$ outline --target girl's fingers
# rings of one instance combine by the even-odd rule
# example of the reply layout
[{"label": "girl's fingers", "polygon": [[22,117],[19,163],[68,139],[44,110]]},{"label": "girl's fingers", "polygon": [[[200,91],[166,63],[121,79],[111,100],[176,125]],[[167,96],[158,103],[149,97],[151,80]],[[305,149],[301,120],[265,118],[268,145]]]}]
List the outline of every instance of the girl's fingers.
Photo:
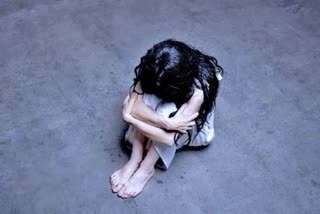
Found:
[{"label": "girl's fingers", "polygon": [[194,114],[190,116],[191,120],[194,120],[197,116],[198,118],[199,113],[198,112],[194,113]]},{"label": "girl's fingers", "polygon": [[180,132],[187,133],[187,131],[192,129],[194,127],[188,126],[186,127],[180,127],[179,130]]},{"label": "girl's fingers", "polygon": [[194,120],[198,117],[199,113],[197,112],[191,115],[187,116],[184,117],[184,121],[189,122]]},{"label": "girl's fingers", "polygon": [[184,127],[183,130],[191,130],[193,128],[190,126],[186,127]]},{"label": "girl's fingers", "polygon": [[196,125],[195,121],[194,121],[187,123],[187,126],[192,126]]},{"label": "girl's fingers", "polygon": [[194,118],[192,119],[187,118],[189,119],[182,122],[181,120],[181,127],[187,126],[185,127],[192,126],[196,125],[196,121],[195,123]]}]

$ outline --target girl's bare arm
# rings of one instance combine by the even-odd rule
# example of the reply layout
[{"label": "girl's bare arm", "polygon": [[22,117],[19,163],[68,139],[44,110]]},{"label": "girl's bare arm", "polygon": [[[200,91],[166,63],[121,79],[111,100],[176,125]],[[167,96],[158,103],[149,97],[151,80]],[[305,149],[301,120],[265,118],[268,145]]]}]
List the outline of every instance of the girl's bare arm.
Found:
[{"label": "girl's bare arm", "polygon": [[[134,105],[137,100],[137,94],[133,94],[130,96],[128,96],[124,102],[123,109],[123,119],[134,126],[136,128],[144,135],[149,138],[155,141],[164,143],[170,146],[174,145],[174,139],[176,132],[168,132],[162,129],[148,124],[143,121],[137,119],[132,116],[131,113],[133,110]],[[193,96],[189,101],[189,102],[185,104],[180,108],[175,117],[171,118],[172,121],[176,121],[176,117],[183,117],[187,115],[197,114],[200,108],[203,101],[203,94],[201,90],[196,90]]]},{"label": "girl's bare arm", "polygon": [[[167,130],[183,132],[191,126],[195,124],[193,120],[198,116],[195,110],[194,114],[184,114],[183,117],[178,117],[179,113],[175,118],[175,119],[165,117],[156,113],[156,112],[144,103],[143,98],[142,91],[139,83],[138,83],[135,89],[138,92],[136,101],[134,104],[133,109],[131,114],[133,117],[150,125]],[[189,102],[194,103],[194,99],[199,96],[193,96],[190,100]]]},{"label": "girl's bare arm", "polygon": [[133,117],[150,125],[160,128],[165,129],[167,129],[167,118],[157,113],[151,108],[144,103],[142,91],[140,87],[140,84],[138,83],[135,89],[138,93],[134,92],[137,96],[136,100],[133,107],[131,114]]},{"label": "girl's bare arm", "polygon": [[131,115],[132,109],[133,111],[133,106],[137,98],[137,94],[132,94],[131,96],[127,96],[123,104],[123,119],[127,122],[132,125],[140,131],[140,133],[154,141],[163,143],[168,145],[171,146],[174,144],[174,138],[175,132],[168,132],[162,129],[148,124],[135,118]]}]

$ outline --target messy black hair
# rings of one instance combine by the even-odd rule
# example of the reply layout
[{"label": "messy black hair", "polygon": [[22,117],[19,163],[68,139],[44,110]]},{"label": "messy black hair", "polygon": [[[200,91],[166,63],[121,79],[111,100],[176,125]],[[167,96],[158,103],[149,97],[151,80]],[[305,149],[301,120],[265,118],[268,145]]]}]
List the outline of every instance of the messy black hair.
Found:
[{"label": "messy black hair", "polygon": [[[140,82],[143,93],[153,94],[164,100],[166,102],[174,102],[178,108],[190,99],[194,92],[194,86],[202,90],[204,95],[204,100],[199,111],[199,115],[196,119],[197,134],[201,131],[206,121],[209,114],[215,106],[219,87],[219,80],[217,79],[216,72],[223,76],[223,71],[222,67],[218,65],[216,58],[202,53],[198,50],[182,42],[171,39],[169,39],[153,45],[141,59],[139,65],[135,67],[134,71],[136,76],[132,86],[134,91],[136,85]],[[191,134],[189,130],[188,134],[189,136],[188,143],[191,143]],[[176,135],[175,140],[176,141],[179,135]]]}]

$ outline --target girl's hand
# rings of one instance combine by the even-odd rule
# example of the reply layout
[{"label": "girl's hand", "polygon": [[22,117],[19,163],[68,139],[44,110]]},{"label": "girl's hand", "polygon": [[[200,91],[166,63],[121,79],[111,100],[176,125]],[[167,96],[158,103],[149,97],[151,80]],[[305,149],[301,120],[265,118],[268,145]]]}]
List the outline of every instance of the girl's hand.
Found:
[{"label": "girl's hand", "polygon": [[137,97],[137,94],[136,93],[132,93],[132,94],[127,96],[124,101],[123,104],[123,111],[122,109],[123,118],[126,122],[130,123],[131,119],[132,119],[132,115],[131,114],[133,110],[133,107]]},{"label": "girl's hand", "polygon": [[187,129],[188,130],[192,129],[192,126],[196,124],[195,121],[194,121],[199,114],[197,112],[191,115],[187,115],[183,113],[184,109],[186,108],[187,104],[183,104],[177,112],[174,117],[170,118],[167,119],[167,124],[166,122],[167,128],[168,130],[172,130],[177,131],[183,133],[187,133]]}]

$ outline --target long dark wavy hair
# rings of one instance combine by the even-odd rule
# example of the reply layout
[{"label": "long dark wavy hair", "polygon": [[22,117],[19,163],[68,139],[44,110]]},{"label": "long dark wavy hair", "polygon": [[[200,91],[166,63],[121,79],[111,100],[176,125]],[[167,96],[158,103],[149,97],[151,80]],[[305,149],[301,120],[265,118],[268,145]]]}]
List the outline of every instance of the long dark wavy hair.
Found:
[{"label": "long dark wavy hair", "polygon": [[[215,106],[219,87],[219,81],[216,75],[217,73],[223,76],[223,68],[219,66],[216,58],[202,53],[198,50],[182,42],[171,39],[169,39],[153,45],[141,59],[140,64],[134,68],[135,76],[133,85],[131,87],[136,93],[135,86],[140,82],[143,93],[154,94],[165,102],[174,102],[178,108],[190,99],[194,92],[194,86],[202,90],[204,95],[204,100],[199,111],[199,116],[195,119],[197,131],[196,136],[202,129],[207,120],[209,114]],[[191,134],[188,130],[188,143],[191,143]],[[180,135],[177,134],[175,138],[175,143]]]}]

